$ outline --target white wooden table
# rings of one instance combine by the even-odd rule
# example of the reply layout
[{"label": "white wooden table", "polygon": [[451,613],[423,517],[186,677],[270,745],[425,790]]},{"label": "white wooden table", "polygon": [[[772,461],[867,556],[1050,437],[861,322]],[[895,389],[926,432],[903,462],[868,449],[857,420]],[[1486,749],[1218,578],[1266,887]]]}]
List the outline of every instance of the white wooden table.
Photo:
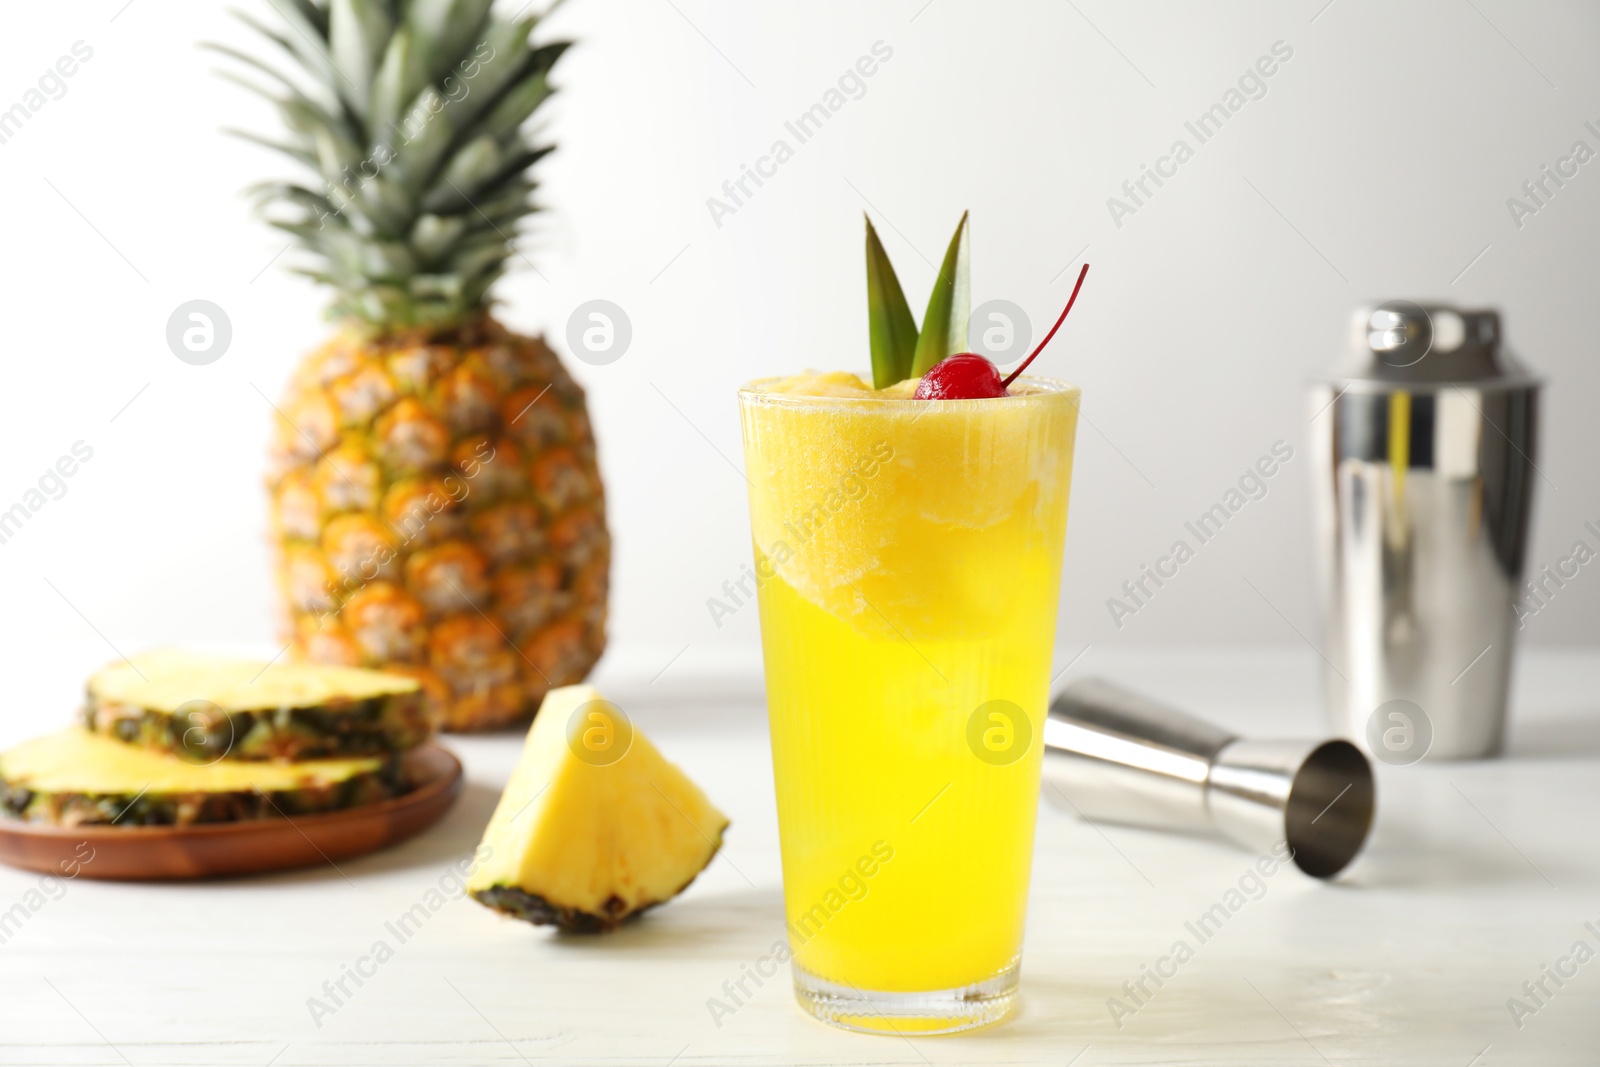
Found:
[{"label": "white wooden table", "polygon": [[[425,896],[475,843],[520,745],[515,737],[453,739],[471,778],[461,803],[435,829],[396,850],[323,869],[200,885],[65,884],[0,945],[0,1062],[19,1064],[716,1064],[1291,1064],[1592,1065],[1600,1062],[1600,958],[1583,965],[1517,1026],[1508,1007],[1580,940],[1600,951],[1600,655],[1544,655],[1522,661],[1511,758],[1490,763],[1380,767],[1378,828],[1366,854],[1332,886],[1282,870],[1133,1015],[1113,1023],[1106,1002],[1159,957],[1249,869],[1253,857],[1222,844],[1081,822],[1046,806],[1040,824],[1020,1011],[993,1029],[959,1037],[910,1040],[840,1033],[801,1015],[784,980],[770,981],[733,1016],[714,1024],[706,1003],[781,936],[780,875],[762,705],[753,696],[670,705],[656,689],[619,697],[645,729],[734,819],[725,852],[682,898],[609,938],[567,938],[495,916],[467,899],[451,899],[403,944],[385,926]],[[1072,673],[1103,673],[1257,735],[1316,732],[1312,662],[1296,652],[1086,658]],[[331,1015],[314,1020],[308,1002],[383,939],[396,949]],[[0,869],[0,911],[25,898],[38,876]],[[3,742],[21,738],[23,721],[5,717]]]}]

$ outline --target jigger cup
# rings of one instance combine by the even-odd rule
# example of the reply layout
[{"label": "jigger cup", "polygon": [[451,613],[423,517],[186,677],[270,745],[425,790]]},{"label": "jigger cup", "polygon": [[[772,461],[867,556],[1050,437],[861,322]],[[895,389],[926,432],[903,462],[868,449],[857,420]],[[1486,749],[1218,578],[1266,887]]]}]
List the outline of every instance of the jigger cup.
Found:
[{"label": "jigger cup", "polygon": [[1318,878],[1332,878],[1356,856],[1368,836],[1374,809],[1374,783],[1370,764],[1360,750],[1346,740],[1249,740],[1100,679],[1084,679],[1064,689],[1050,704],[1044,732],[1046,796],[1056,793],[1084,818],[1190,832],[1217,834],[1262,853],[1285,841],[1301,871]]}]

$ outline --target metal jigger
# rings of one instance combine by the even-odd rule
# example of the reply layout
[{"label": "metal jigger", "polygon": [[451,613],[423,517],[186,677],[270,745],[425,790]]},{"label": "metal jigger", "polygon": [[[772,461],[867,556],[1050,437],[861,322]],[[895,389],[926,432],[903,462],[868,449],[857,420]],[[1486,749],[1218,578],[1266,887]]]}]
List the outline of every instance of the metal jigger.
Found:
[{"label": "metal jigger", "polygon": [[1058,794],[1084,818],[1174,830],[1218,833],[1254,851],[1265,852],[1286,841],[1297,867],[1313,877],[1332,878],[1354,858],[1366,840],[1375,808],[1372,768],[1360,750],[1347,741],[1245,740],[1201,720],[1098,679],[1087,679],[1068,686],[1051,702],[1044,731],[1046,795]]}]

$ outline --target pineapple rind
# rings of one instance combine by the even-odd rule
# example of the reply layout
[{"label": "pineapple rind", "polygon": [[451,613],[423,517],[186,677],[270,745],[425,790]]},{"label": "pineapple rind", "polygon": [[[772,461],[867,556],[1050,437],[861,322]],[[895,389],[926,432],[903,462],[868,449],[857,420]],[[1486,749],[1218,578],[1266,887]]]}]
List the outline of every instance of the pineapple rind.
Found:
[{"label": "pineapple rind", "polygon": [[514,335],[487,317],[449,339],[361,342],[343,334],[301,365],[282,403],[270,478],[280,594],[286,609],[282,637],[301,660],[383,668],[421,681],[445,729],[480,731],[527,720],[548,689],[582,680],[604,649],[610,548],[604,493],[582,391],[542,341]]},{"label": "pineapple rind", "polygon": [[119,827],[148,826],[183,826],[291,817],[341,811],[401,795],[409,789],[395,762],[380,771],[359,775],[330,786],[264,792],[245,791],[155,794],[54,793],[31,790],[0,780],[0,814],[32,822],[66,826],[115,825]]},{"label": "pineapple rind", "polygon": [[[630,907],[627,902],[614,895],[608,898],[593,912],[554,903],[539,895],[513,885],[499,884],[471,891],[471,896],[480,903],[504,914],[538,925],[552,925],[571,933],[602,933],[611,931],[679,895],[689,887],[701,872],[697,870],[679,887],[658,900],[646,901]],[[707,866],[722,846],[722,836],[719,832],[707,861]]]},{"label": "pineapple rind", "polygon": [[419,693],[310,708],[291,708],[252,712],[232,712],[203,723],[165,711],[88,698],[81,712],[81,724],[87,729],[127,743],[176,754],[245,760],[305,760],[380,755],[406,751],[427,741],[434,733],[424,694]]},{"label": "pineapple rind", "polygon": [[556,904],[543,897],[514,886],[498,885],[470,892],[471,896],[480,903],[501,913],[538,925],[553,925],[572,933],[598,933],[612,931],[625,920],[641,914],[650,904],[628,912],[626,903],[614,896],[605,901],[598,914]]}]

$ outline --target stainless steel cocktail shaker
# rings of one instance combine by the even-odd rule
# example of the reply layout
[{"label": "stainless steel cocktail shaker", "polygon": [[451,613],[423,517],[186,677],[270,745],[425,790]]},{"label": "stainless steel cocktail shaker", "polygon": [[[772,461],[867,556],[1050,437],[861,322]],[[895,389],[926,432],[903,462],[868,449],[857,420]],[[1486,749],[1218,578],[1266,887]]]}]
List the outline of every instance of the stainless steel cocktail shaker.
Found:
[{"label": "stainless steel cocktail shaker", "polygon": [[1425,755],[1450,759],[1494,756],[1502,746],[1516,619],[1514,608],[1523,572],[1536,459],[1538,381],[1504,351],[1498,314],[1395,301],[1358,313],[1350,355],[1340,372],[1314,384],[1311,405],[1318,557],[1323,608],[1326,693],[1334,728],[1387,763],[1409,763]]}]

